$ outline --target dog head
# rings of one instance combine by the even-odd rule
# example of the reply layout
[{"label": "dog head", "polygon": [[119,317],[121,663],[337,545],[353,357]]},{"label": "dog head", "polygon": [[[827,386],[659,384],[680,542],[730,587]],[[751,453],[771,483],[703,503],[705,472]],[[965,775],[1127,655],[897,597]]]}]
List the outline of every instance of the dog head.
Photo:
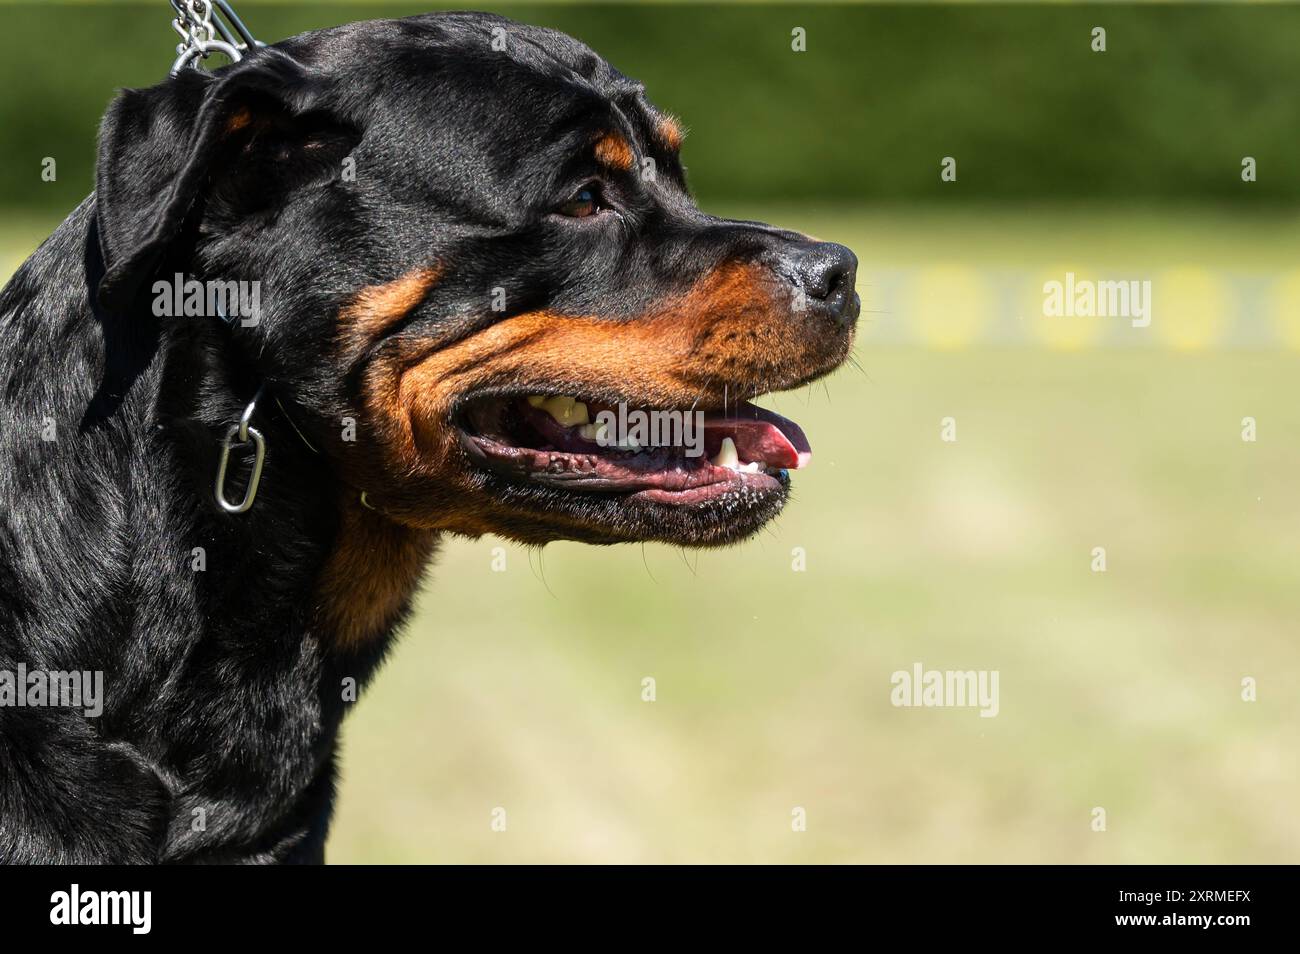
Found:
[{"label": "dog head", "polygon": [[642,89],[582,44],[562,34],[482,14],[444,14],[352,25],[293,38],[210,75],[191,71],[152,89],[126,92],[111,108],[102,136],[96,209],[105,268],[99,299],[112,309],[145,299],[158,276],[259,283],[260,314],[232,330],[230,347],[283,401],[343,484],[399,524],[475,534],[490,530],[531,544],[561,538],[600,542],[652,540],[705,545],[740,540],[774,517],[787,498],[790,471],[808,460],[809,449],[797,425],[747,403],[753,397],[802,385],[835,369],[849,354],[859,306],[854,287],[856,260],[848,249],[759,223],[718,219],[700,212],[686,187],[679,123],[650,104]]}]

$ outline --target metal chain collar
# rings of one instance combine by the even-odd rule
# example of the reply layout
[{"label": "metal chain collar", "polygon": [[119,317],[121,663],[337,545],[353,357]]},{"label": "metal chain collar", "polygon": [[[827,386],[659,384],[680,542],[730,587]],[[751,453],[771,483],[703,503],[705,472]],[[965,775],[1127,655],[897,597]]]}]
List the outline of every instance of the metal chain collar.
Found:
[{"label": "metal chain collar", "polygon": [[264,45],[255,39],[233,10],[228,0],[169,0],[176,16],[171,25],[182,41],[176,48],[177,55],[170,72],[173,77],[184,68],[202,69],[201,62],[214,52],[221,53],[232,62],[238,62],[248,49]]}]

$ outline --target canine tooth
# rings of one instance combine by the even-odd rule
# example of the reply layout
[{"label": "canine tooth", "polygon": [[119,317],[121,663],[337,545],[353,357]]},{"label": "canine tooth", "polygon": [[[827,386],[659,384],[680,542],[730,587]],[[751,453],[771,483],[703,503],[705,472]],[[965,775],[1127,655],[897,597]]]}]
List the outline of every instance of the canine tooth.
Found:
[{"label": "canine tooth", "polygon": [[762,464],[758,461],[754,461],[743,464],[738,468],[741,473],[759,473],[762,469]]},{"label": "canine tooth", "polygon": [[527,397],[527,403],[534,408],[539,408],[543,406],[547,400],[546,396],[538,395],[532,395]]},{"label": "canine tooth", "polygon": [[718,454],[710,460],[712,464],[735,470],[739,470],[739,457],[733,439],[727,436],[723,441]]}]

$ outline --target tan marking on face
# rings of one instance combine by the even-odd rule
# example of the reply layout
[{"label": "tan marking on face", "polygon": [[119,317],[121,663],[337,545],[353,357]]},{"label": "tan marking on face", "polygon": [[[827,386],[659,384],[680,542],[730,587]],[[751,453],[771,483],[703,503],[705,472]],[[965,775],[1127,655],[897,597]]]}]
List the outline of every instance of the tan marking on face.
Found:
[{"label": "tan marking on face", "polygon": [[340,315],[340,334],[347,349],[359,348],[381,337],[394,325],[419,305],[440,277],[441,269],[434,266],[420,266],[391,281],[362,289]]},{"label": "tan marking on face", "polygon": [[[622,397],[634,408],[715,407],[771,390],[782,390],[826,372],[843,360],[853,340],[793,309],[793,288],[763,266],[736,262],[720,265],[687,290],[635,316],[566,315],[544,310],[511,316],[446,346],[414,337],[388,337],[361,370],[357,442],[342,447],[339,462],[346,483],[369,490],[371,500],[392,519],[415,528],[477,535],[493,531],[518,539],[533,539],[528,525],[518,523],[511,507],[483,495],[476,471],[468,469],[454,415],[464,398],[491,390],[509,393],[548,391]],[[552,525],[570,519],[552,513]]]},{"label": "tan marking on face", "polygon": [[672,117],[665,117],[658,125],[657,130],[659,138],[670,151],[679,151],[684,137],[684,133],[678,121]]},{"label": "tan marking on face", "polygon": [[595,157],[597,161],[606,166],[617,171],[629,171],[635,163],[635,157],[632,149],[626,139],[615,133],[606,133],[595,143]]},{"label": "tan marking on face", "polygon": [[337,540],[317,584],[315,613],[318,625],[331,638],[334,649],[355,650],[385,635],[397,624],[419,584],[437,543],[437,533],[401,525],[362,505],[357,495],[351,491],[342,503]]}]

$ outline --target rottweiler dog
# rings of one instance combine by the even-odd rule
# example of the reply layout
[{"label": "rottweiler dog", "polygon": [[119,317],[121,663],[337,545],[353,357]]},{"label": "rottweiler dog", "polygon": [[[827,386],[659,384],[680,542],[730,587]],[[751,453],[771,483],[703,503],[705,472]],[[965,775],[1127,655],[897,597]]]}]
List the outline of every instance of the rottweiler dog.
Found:
[{"label": "rottweiler dog", "polygon": [[[18,271],[0,295],[0,674],[0,854],[4,862],[321,862],[333,802],[337,730],[350,701],[384,655],[443,534],[497,534],[532,546],[559,539],[715,546],[746,539],[780,511],[809,447],[795,424],[748,403],[753,397],[802,385],[833,371],[849,355],[859,308],[852,252],[765,224],[707,216],[692,202],[681,158],[682,127],[649,103],[642,88],[572,37],[485,14],[455,13],[352,24],[293,37],[212,72],[188,69],[152,88],[123,91],[107,110],[100,138],[95,190]],[[700,414],[701,453],[595,426],[601,410]],[[35,672],[102,674],[102,711],[96,714],[23,694]],[[242,289],[222,306],[212,287]]]}]

